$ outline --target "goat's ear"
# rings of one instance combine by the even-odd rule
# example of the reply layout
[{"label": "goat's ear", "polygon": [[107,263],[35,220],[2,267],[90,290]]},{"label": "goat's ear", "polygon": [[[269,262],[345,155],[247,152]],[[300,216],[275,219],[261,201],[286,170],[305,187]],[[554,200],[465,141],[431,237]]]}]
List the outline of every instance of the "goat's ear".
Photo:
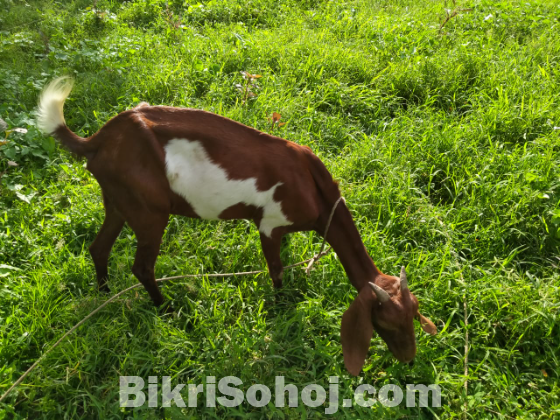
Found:
[{"label": "goat's ear", "polygon": [[431,335],[435,335],[437,332],[437,328],[433,322],[418,312],[417,312],[415,317],[420,323],[423,330],[427,333]]},{"label": "goat's ear", "polygon": [[373,327],[371,319],[371,313],[373,300],[373,294],[369,286],[365,286],[360,292],[349,308],[343,315],[341,326],[341,339],[344,361],[346,368],[352,375],[358,376],[363,366],[369,349],[370,343],[373,333]]}]

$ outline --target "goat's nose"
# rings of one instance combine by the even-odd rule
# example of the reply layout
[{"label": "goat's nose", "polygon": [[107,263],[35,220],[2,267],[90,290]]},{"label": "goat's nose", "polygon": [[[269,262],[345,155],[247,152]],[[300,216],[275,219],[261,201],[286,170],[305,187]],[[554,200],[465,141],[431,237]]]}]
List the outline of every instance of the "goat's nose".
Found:
[{"label": "goat's nose", "polygon": [[413,359],[409,361],[408,364],[410,367],[414,366],[414,359]]}]

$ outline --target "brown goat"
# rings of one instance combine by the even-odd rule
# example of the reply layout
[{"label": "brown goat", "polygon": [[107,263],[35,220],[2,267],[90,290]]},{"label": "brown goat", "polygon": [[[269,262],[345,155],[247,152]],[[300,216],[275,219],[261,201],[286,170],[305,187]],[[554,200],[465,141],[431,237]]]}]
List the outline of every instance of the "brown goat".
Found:
[{"label": "brown goat", "polygon": [[[96,270],[99,289],[107,290],[108,260],[111,248],[126,222],[136,234],[138,245],[132,271],[148,292],[155,305],[161,305],[164,300],[155,280],[154,269],[164,231],[170,214],[206,219],[249,219],[255,222],[259,230],[263,253],[275,288],[282,287],[283,266],[280,257],[281,237],[287,233],[314,230],[323,235],[332,207],[340,196],[338,185],[320,160],[309,148],[263,133],[234,121],[205,111],[144,104],[119,114],[108,122],[95,134],[88,138],[80,138],[65,125],[62,105],[72,89],[72,80],[59,77],[44,89],[39,102],[38,125],[44,133],[51,134],[72,152],[87,159],[87,167],[101,187],[106,213],[105,220],[90,250]],[[415,358],[416,348],[413,318],[419,320],[424,330],[432,335],[436,333],[436,326],[418,312],[418,300],[408,289],[404,266],[400,278],[380,273],[368,254],[344,202],[340,202],[336,208],[326,239],[336,252],[352,284],[358,291],[357,297],[342,317],[341,338],[345,365],[350,373],[358,375],[365,361],[374,329],[383,339],[392,353],[399,361],[408,362]]]}]

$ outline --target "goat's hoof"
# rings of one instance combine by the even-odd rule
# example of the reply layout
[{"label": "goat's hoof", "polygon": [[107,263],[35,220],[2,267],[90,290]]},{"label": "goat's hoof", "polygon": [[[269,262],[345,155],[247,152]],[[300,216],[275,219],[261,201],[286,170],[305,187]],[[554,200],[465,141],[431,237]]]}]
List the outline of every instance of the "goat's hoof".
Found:
[{"label": "goat's hoof", "polygon": [[162,304],[158,305],[157,306],[157,310],[159,314],[173,314],[176,312],[175,311],[170,301],[165,301]]},{"label": "goat's hoof", "polygon": [[99,292],[104,293],[110,293],[110,290],[107,284],[102,284],[104,285],[99,285],[98,288]]},{"label": "goat's hoof", "polygon": [[289,295],[285,289],[275,288],[274,289],[274,299],[276,303],[286,303],[289,299]]}]

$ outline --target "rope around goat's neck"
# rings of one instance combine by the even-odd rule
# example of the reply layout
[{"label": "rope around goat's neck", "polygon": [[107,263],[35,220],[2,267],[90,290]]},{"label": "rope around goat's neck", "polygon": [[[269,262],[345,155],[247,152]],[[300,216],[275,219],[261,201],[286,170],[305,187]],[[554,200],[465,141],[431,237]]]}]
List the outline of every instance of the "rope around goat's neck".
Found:
[{"label": "rope around goat's neck", "polygon": [[[4,400],[12,390],[16,387],[38,366],[40,362],[68,336],[77,329],[90,318],[110,303],[125,293],[141,286],[140,282],[117,293],[91,312],[68,331],[52,346],[12,385],[0,398],[0,403]],[[323,251],[326,241],[326,237],[336,209],[340,201],[344,200],[341,195],[333,206],[327,223],[321,247],[319,253],[310,259],[284,267],[284,269],[293,268],[304,264],[309,263],[305,271],[308,275],[314,263],[323,256],[330,252],[331,247]],[[228,273],[198,274],[190,274],[156,279],[156,282],[160,282],[182,278],[215,277],[240,276],[246,275],[259,274],[266,272],[266,270],[259,270],[246,272]]]},{"label": "rope around goat's neck", "polygon": [[[332,208],[327,223],[323,237],[323,239],[319,253],[311,259],[308,265],[305,270],[307,275],[309,275],[312,267],[315,262],[320,258],[321,258],[326,241],[327,236],[334,214],[337,207],[340,201],[344,201],[344,197],[340,196],[335,203]],[[329,247],[325,253],[329,253],[332,248],[333,247]]]}]

